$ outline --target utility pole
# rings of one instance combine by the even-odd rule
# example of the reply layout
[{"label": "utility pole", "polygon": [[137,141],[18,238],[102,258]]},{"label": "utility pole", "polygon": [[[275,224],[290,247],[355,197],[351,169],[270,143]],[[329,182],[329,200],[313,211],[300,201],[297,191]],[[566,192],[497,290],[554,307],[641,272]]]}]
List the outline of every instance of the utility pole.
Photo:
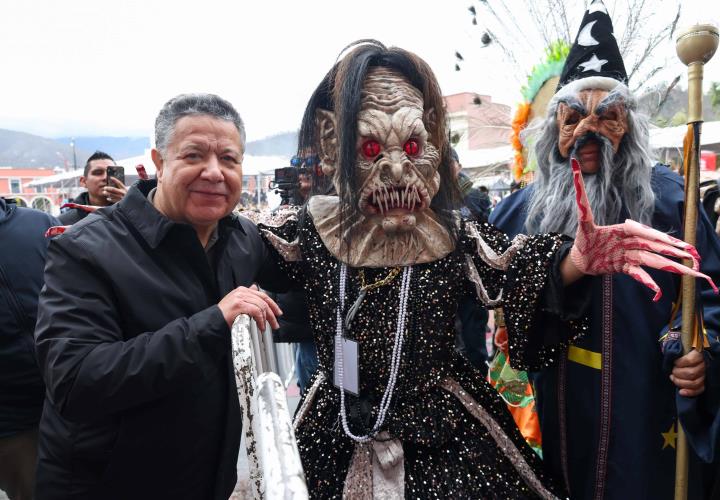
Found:
[{"label": "utility pole", "polygon": [[72,148],[73,158],[73,169],[76,170],[77,168],[77,162],[76,155],[75,142],[74,138],[75,137],[71,138],[71,142],[70,144]]}]

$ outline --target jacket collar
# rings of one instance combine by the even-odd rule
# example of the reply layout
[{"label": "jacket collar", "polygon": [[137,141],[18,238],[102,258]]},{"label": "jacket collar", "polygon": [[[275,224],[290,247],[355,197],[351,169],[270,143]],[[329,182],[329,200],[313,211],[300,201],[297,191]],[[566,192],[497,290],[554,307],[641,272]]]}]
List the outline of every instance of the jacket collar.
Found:
[{"label": "jacket collar", "polygon": [[[124,212],[132,224],[142,236],[151,248],[157,248],[173,227],[179,226],[184,227],[190,227],[189,224],[172,221],[157,210],[147,197],[150,191],[157,186],[157,179],[140,180],[130,187],[126,195],[118,204],[118,210]],[[235,216],[231,214],[219,221],[217,234],[221,235],[232,229],[239,229],[244,235],[245,232]]]},{"label": "jacket collar", "polygon": [[90,205],[89,193],[88,191],[84,191],[79,194],[76,198],[72,200],[75,203],[85,205]]}]

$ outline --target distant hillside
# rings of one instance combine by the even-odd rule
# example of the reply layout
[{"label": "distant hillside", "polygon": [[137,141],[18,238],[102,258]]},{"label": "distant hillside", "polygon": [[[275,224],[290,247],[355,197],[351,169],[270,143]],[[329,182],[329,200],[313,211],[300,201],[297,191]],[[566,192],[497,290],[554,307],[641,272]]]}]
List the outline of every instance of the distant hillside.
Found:
[{"label": "distant hillside", "polygon": [[298,136],[297,132],[287,132],[278,134],[262,139],[248,142],[247,147],[247,153],[251,155],[260,156],[292,156],[296,154],[297,148],[297,142]]},{"label": "distant hillside", "polygon": [[[98,150],[106,152],[114,158],[119,159],[142,155],[146,149],[150,147],[150,140],[146,137],[112,137],[101,136],[97,137],[75,137],[76,147],[92,152]],[[247,143],[247,154],[259,156],[269,156],[273,155],[290,156],[295,155],[297,144],[297,133],[287,132]],[[58,141],[70,143],[71,138],[59,138]]]},{"label": "distant hillside", "polygon": [[[117,160],[142,155],[150,146],[150,139],[147,137],[122,137],[102,136],[92,137],[87,136],[83,137],[74,137],[76,147],[90,152],[99,151],[105,152]],[[55,139],[61,142],[69,144],[73,138],[65,137]]]},{"label": "distant hillside", "polygon": [[[73,153],[69,142],[63,142],[26,133],[9,130],[0,129],[0,166],[7,166],[32,168],[37,167],[72,167],[73,161]],[[76,146],[76,162],[78,166],[84,165],[86,158],[91,154],[83,149]]]},{"label": "distant hillside", "polygon": [[[0,129],[0,166],[31,167],[73,167],[72,137],[63,137],[52,139],[10,130]],[[120,159],[142,155],[146,149],[150,147],[150,140],[146,137],[135,137],[86,136],[74,138],[76,163],[78,167],[84,166],[86,160],[94,151],[99,150],[106,152],[116,159]],[[287,132],[247,143],[247,154],[262,156],[274,155],[291,157],[296,153],[297,143],[297,132]]]}]

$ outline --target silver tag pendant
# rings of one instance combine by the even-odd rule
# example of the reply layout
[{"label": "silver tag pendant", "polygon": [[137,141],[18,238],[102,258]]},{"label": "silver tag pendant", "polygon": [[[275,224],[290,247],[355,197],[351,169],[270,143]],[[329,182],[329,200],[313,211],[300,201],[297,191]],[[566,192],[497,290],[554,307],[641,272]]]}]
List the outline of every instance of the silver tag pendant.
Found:
[{"label": "silver tag pendant", "polygon": [[336,337],[335,345],[334,368],[334,385],[340,389],[340,382],[338,364],[342,356],[343,374],[342,385],[345,391],[357,396],[359,393],[359,346],[358,342],[349,339]]}]

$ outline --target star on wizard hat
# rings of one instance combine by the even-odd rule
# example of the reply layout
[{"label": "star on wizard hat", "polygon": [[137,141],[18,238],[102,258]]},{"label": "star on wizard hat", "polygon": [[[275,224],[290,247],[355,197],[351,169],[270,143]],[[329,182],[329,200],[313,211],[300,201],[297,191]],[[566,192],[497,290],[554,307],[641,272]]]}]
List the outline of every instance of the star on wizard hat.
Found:
[{"label": "star on wizard hat", "polygon": [[566,60],[556,92],[568,93],[590,88],[598,88],[610,90],[620,82],[627,85],[628,79],[622,58],[614,35],[612,22],[602,0],[593,0],[584,15],[579,32]]}]

